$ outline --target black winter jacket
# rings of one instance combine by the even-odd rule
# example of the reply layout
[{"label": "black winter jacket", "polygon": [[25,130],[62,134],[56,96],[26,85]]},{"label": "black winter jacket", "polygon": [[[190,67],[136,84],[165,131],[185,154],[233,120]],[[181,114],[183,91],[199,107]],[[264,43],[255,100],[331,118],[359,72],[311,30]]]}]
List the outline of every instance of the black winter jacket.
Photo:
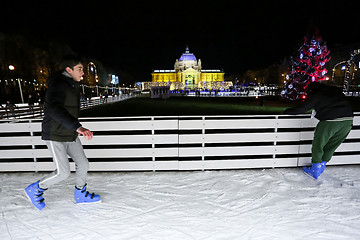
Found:
[{"label": "black winter jacket", "polygon": [[68,142],[75,141],[78,135],[76,131],[81,125],[78,120],[80,109],[80,92],[79,83],[75,81],[70,77],[66,76],[65,72],[58,72],[52,77],[48,77],[47,84],[48,87],[45,100],[44,109],[44,118],[42,124],[42,140],[50,140],[62,142]]},{"label": "black winter jacket", "polygon": [[284,114],[297,114],[304,113],[311,109],[315,109],[316,113],[315,117],[320,121],[329,120],[346,117],[353,117],[353,112],[351,106],[346,99],[345,96],[339,88],[333,86],[329,86],[315,82],[310,84],[307,97],[303,103],[296,107],[287,109],[284,112]]}]

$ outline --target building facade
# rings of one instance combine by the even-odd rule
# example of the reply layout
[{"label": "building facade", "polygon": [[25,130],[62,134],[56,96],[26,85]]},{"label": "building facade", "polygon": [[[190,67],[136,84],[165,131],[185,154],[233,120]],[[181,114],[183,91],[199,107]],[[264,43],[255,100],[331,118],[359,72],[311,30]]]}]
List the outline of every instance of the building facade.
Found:
[{"label": "building facade", "polygon": [[163,86],[167,85],[170,86],[170,90],[199,89],[227,89],[231,83],[224,82],[224,72],[218,69],[208,70],[202,69],[201,59],[197,60],[194,54],[190,53],[188,47],[186,47],[185,53],[183,53],[179,59],[176,59],[173,70],[153,70],[152,75],[152,79],[151,86]]}]

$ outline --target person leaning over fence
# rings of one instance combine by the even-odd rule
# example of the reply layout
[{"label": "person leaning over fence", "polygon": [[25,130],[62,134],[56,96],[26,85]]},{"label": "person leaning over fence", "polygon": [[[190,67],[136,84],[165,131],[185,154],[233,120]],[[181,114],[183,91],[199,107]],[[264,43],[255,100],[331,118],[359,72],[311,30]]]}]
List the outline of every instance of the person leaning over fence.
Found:
[{"label": "person leaning over fence", "polygon": [[55,184],[65,180],[70,174],[70,166],[68,156],[72,158],[75,163],[76,168],[75,199],[76,203],[92,203],[101,201],[99,195],[91,194],[86,190],[87,187],[86,180],[89,164],[80,141],[78,135],[83,135],[86,140],[91,140],[93,136],[92,132],[81,125],[78,119],[80,110],[80,92],[79,83],[84,75],[83,66],[80,60],[75,58],[66,58],[62,64],[62,70],[47,80],[48,87],[45,99],[44,110],[44,118],[42,124],[42,139],[46,141],[46,144],[52,156],[56,167],[55,171],[49,174],[40,180],[28,186],[25,190],[33,205],[41,211],[45,206],[43,195],[44,191]]},{"label": "person leaning over fence", "polygon": [[352,128],[353,122],[353,111],[351,106],[347,101],[341,89],[334,86],[330,86],[316,82],[311,82],[307,88],[307,98],[298,106],[284,110],[284,114],[297,114],[304,113],[311,109],[313,109],[316,113],[315,118],[320,120],[316,127],[312,144],[312,166],[303,168],[304,172],[316,179],[324,172],[326,164],[330,161],[335,151],[346,138]]}]

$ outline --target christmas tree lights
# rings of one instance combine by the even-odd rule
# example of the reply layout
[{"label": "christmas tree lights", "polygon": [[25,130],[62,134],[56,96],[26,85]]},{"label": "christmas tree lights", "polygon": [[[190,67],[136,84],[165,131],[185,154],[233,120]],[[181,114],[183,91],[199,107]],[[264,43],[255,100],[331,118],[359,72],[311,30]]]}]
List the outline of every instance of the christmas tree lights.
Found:
[{"label": "christmas tree lights", "polygon": [[309,83],[314,82],[319,82],[325,80],[326,78],[327,69],[323,66],[331,59],[328,56],[330,52],[327,48],[326,42],[323,42],[321,37],[316,34],[310,37],[306,36],[304,38],[304,43],[297,52],[296,58],[291,58],[291,67],[289,75],[289,80],[285,84],[284,88],[281,93],[281,96],[290,100],[295,100],[302,99],[306,98],[306,94],[305,90]]}]

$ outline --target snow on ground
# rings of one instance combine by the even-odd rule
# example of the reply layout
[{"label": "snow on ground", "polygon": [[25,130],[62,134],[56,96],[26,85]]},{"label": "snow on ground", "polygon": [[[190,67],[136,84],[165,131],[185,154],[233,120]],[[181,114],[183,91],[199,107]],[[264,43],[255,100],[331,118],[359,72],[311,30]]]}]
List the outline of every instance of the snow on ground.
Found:
[{"label": "snow on ground", "polygon": [[73,198],[73,175],[62,184],[57,185],[45,192],[46,208],[41,212],[31,206],[23,190],[29,184],[42,177],[45,173],[0,173],[0,239],[97,239],[182,239],[226,239],[272,239],[327,239],[360,239],[360,165],[356,166],[345,166],[327,167],[326,174],[333,177],[317,182],[303,175],[300,168],[292,168],[248,170],[189,172],[175,172],[89,173],[88,183],[89,189],[101,195],[103,201],[99,204],[75,205]]}]

